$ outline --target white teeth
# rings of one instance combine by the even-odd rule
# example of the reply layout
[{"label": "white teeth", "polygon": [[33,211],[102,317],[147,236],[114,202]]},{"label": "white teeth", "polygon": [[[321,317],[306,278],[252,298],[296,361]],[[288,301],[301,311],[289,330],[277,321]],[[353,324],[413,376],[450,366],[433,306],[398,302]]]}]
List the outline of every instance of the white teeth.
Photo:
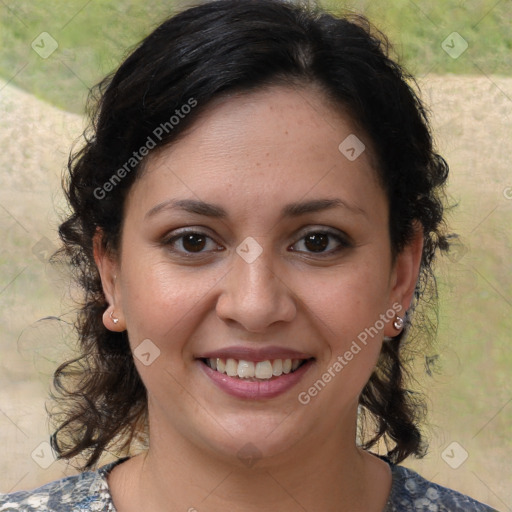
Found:
[{"label": "white teeth", "polygon": [[237,375],[238,364],[236,360],[232,359],[227,359],[225,369],[227,375],[233,377]]},{"label": "white teeth", "polygon": [[248,361],[240,360],[238,364],[237,373],[238,377],[243,378],[250,378],[255,376],[255,367],[254,362]]},{"label": "white teeth", "polygon": [[273,368],[273,375],[276,376],[280,376],[283,372],[283,363],[281,359],[275,359],[272,366]]},{"label": "white teeth", "polygon": [[273,373],[273,368],[271,362],[267,360],[267,361],[258,362],[255,367],[255,377],[261,379],[269,379],[272,377]]},{"label": "white teeth", "polygon": [[241,360],[236,360],[230,357],[226,360],[219,358],[210,358],[207,365],[214,370],[232,377],[246,378],[244,379],[255,378],[265,380],[271,379],[273,376],[278,377],[283,374],[287,374],[298,369],[302,361],[299,359],[277,359],[272,361],[268,360],[262,361],[255,363],[251,361]]}]

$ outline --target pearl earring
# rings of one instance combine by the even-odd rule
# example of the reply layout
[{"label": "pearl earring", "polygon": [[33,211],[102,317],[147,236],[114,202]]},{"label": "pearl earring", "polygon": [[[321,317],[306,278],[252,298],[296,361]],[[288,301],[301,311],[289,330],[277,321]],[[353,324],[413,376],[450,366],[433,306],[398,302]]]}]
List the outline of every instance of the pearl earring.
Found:
[{"label": "pearl earring", "polygon": [[397,316],[393,324],[394,328],[399,331],[403,328],[404,324],[404,319],[401,317],[397,315]]},{"label": "pearl earring", "polygon": [[110,313],[110,317],[115,325],[116,324],[120,321],[118,320],[120,319],[113,317],[113,309]]}]

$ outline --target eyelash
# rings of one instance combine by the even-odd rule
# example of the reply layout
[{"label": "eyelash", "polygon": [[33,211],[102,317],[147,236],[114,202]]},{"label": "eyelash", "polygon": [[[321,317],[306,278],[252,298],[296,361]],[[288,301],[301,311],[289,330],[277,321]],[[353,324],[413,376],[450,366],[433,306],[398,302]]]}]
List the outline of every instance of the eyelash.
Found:
[{"label": "eyelash", "polygon": [[[346,249],[352,247],[352,245],[347,238],[336,232],[326,229],[317,229],[304,233],[295,245],[299,242],[304,241],[309,235],[325,235],[337,241],[339,245],[336,249],[325,252],[306,252],[306,254],[322,258],[334,255],[343,249]],[[199,257],[209,252],[207,251],[194,252],[180,251],[172,248],[175,242],[189,235],[195,235],[199,237],[203,237],[213,241],[213,240],[210,236],[203,232],[192,230],[185,230],[163,241],[163,244],[168,247],[172,252],[177,253],[188,258]],[[293,250],[293,252],[305,252]]]}]

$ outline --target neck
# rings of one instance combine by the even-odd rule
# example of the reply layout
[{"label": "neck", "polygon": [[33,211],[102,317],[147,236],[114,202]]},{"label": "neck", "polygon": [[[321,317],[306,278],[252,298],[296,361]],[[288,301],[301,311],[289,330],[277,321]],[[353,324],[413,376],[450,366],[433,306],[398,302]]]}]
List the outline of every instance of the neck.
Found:
[{"label": "neck", "polygon": [[[111,475],[110,483],[115,504],[119,512],[144,509],[158,511],[177,510],[218,512],[228,510],[235,512],[253,512],[275,508],[283,511],[314,510],[345,512],[383,510],[391,483],[390,471],[385,463],[355,446],[355,420],[349,429],[341,427],[325,436],[311,435],[309,439],[301,441],[301,447],[270,458],[236,459],[220,459],[218,455],[198,448],[196,444],[184,441],[183,437],[157,428],[150,429],[151,446],[148,451],[119,466],[119,471],[125,465],[124,475],[121,471]],[[247,451],[251,456],[251,449],[248,445]]]}]

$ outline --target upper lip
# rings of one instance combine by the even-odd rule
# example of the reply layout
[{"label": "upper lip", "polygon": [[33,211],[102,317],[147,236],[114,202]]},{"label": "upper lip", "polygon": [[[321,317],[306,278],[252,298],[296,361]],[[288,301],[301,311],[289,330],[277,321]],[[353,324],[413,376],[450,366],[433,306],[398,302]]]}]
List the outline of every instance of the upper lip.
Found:
[{"label": "upper lip", "polygon": [[239,346],[234,346],[203,353],[196,358],[201,359],[205,359],[214,358],[243,360],[256,362],[260,361],[280,359],[309,359],[313,357],[313,355],[286,348],[275,346],[268,346],[260,348]]}]

